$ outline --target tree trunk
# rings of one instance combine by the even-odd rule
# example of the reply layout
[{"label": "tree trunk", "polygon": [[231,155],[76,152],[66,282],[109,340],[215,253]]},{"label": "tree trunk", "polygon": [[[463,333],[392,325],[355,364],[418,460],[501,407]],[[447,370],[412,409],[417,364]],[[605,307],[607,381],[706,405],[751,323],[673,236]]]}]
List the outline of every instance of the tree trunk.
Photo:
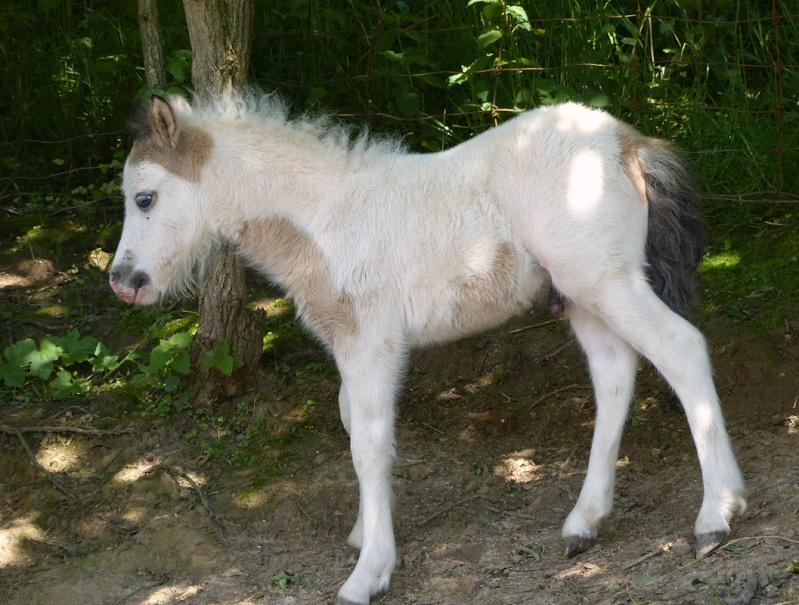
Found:
[{"label": "tree trunk", "polygon": [[[262,351],[264,314],[252,312],[247,309],[248,296],[244,266],[230,243],[223,244],[211,257],[201,278],[199,302],[199,327],[191,348],[194,384],[201,399],[207,401],[223,396],[231,396],[246,390],[246,378],[259,363]],[[192,83],[196,93],[200,98],[220,95],[246,83],[249,71],[251,45],[250,36],[254,6],[251,0],[183,0],[192,50]],[[245,363],[232,378],[215,376],[219,385],[207,389],[208,375],[199,371],[203,357],[213,356],[213,349],[222,340],[228,340],[230,353]]]},{"label": "tree trunk", "polygon": [[159,87],[164,87],[166,83],[166,72],[162,49],[162,40],[157,5],[157,0],[138,0],[138,17],[141,36],[146,81],[150,88]]}]

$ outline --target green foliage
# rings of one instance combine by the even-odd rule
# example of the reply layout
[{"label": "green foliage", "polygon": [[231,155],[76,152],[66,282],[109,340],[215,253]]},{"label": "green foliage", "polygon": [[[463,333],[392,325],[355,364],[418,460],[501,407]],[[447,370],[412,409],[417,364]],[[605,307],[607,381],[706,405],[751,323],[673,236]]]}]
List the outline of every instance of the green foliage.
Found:
[{"label": "green foliage", "polygon": [[271,581],[278,587],[285,590],[290,585],[299,585],[301,580],[300,575],[287,571],[285,571],[280,574],[275,575],[271,577]]},{"label": "green foliage", "polygon": [[81,337],[77,329],[73,329],[65,337],[45,336],[37,343],[29,337],[4,348],[4,359],[0,357],[0,378],[6,387],[13,390],[20,390],[29,385],[33,390],[37,384],[48,394],[57,399],[68,397],[95,394],[99,391],[101,382],[95,379],[100,376],[109,376],[118,369],[121,364],[117,355],[112,355],[104,344],[92,337]]},{"label": "green foliage", "polygon": [[[23,401],[51,397],[55,399],[90,397],[106,390],[125,393],[137,402],[143,414],[149,416],[162,416],[182,411],[188,407],[194,394],[185,384],[185,379],[190,373],[190,357],[188,349],[194,336],[188,332],[178,332],[162,339],[147,355],[135,347],[123,357],[111,353],[107,345],[92,336],[81,336],[76,328],[63,337],[46,335],[37,342],[29,337],[6,347],[0,360],[0,380],[9,395]],[[228,377],[242,363],[230,354],[228,341],[222,341],[214,348],[214,356],[202,361],[201,371],[214,367]]]},{"label": "green foliage", "polygon": [[703,282],[702,300],[706,313],[719,312],[735,320],[747,322],[755,331],[767,331],[785,327],[785,322],[796,320],[796,294],[799,290],[799,215],[793,207],[776,204],[734,204],[717,202],[707,206],[710,217],[710,245],[700,268]]},{"label": "green foliage", "polygon": [[235,368],[241,367],[242,362],[230,354],[230,348],[227,340],[222,340],[214,346],[213,356],[205,356],[201,361],[201,371],[207,371],[212,368],[215,368],[225,376],[230,376]]}]

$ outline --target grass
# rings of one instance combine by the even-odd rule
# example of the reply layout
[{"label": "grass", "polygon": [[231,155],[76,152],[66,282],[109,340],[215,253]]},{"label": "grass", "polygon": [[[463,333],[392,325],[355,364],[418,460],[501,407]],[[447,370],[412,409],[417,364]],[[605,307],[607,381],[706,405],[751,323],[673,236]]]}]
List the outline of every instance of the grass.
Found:
[{"label": "grass", "polygon": [[797,317],[797,293],[799,289],[799,214],[793,205],[757,205],[742,203],[709,203],[708,211],[711,228],[709,249],[701,266],[701,272],[704,283],[703,298],[706,314],[718,312],[737,320],[746,322],[754,332],[761,332],[782,328]]}]

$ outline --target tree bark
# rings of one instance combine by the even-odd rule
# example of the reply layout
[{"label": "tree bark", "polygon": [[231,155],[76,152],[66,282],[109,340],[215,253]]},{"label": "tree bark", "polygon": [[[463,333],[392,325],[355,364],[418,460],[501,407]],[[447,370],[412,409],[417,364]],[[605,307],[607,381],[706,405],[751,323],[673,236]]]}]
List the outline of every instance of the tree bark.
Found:
[{"label": "tree bark", "polygon": [[157,87],[164,87],[166,83],[166,71],[162,48],[162,40],[157,5],[157,0],[138,0],[138,18],[141,36],[146,81],[150,88]]},{"label": "tree bark", "polygon": [[[207,401],[223,396],[232,396],[246,389],[246,378],[259,363],[262,351],[264,318],[263,312],[256,313],[247,309],[248,296],[244,266],[230,243],[224,243],[211,256],[201,279],[199,302],[199,326],[191,348],[194,384],[201,399]],[[252,18],[254,7],[252,0],[183,0],[192,50],[192,83],[196,93],[201,99],[221,95],[247,83],[250,63]],[[200,371],[200,364],[205,355],[213,356],[213,349],[223,338],[229,342],[230,353],[245,363],[232,378],[216,377],[219,384],[211,389],[206,388],[208,376]]]}]

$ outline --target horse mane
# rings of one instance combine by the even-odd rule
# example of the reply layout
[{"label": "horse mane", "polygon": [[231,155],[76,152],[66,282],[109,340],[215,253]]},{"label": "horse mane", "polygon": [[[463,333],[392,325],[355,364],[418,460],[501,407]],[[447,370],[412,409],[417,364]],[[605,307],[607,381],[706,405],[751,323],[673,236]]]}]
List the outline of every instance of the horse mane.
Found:
[{"label": "horse mane", "polygon": [[[179,122],[207,129],[213,124],[221,124],[237,122],[247,124],[253,128],[279,129],[289,136],[312,138],[321,143],[350,152],[361,153],[368,151],[372,153],[381,151],[389,153],[406,151],[405,146],[399,139],[384,135],[373,135],[365,126],[360,128],[337,120],[334,114],[319,114],[305,113],[292,117],[289,103],[276,92],[267,93],[256,87],[237,88],[219,95],[204,98],[191,92],[189,100],[179,94],[166,94],[162,95],[170,104],[175,112]],[[152,133],[148,101],[141,104],[128,125],[134,140],[148,138]]]}]

